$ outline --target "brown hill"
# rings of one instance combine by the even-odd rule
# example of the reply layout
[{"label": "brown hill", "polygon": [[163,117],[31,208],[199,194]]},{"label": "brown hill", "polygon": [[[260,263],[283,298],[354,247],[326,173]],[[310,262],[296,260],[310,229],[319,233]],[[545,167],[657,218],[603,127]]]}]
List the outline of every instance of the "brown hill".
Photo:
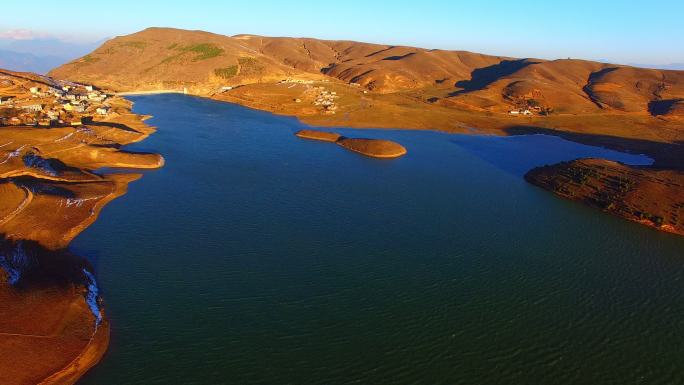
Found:
[{"label": "brown hill", "polygon": [[260,81],[273,76],[278,78],[297,71],[255,51],[242,40],[200,31],[185,31],[168,29],[150,28],[139,33],[116,38],[106,42],[92,53],[52,71],[50,75],[59,78],[79,79],[84,82],[96,83],[116,90],[157,89],[176,88],[184,86],[194,89],[196,93],[210,92],[214,85],[222,84],[226,80],[234,78],[244,81]]},{"label": "brown hill", "polygon": [[475,73],[472,81],[462,82],[463,89],[455,93],[450,99],[456,99],[468,105],[468,99],[480,98],[489,102],[484,108],[493,111],[504,111],[512,106],[523,108],[539,106],[550,109],[558,113],[593,113],[601,111],[592,101],[584,89],[592,73],[600,70],[604,65],[599,63],[577,60],[563,60],[547,61],[527,59],[503,62],[491,68],[482,69]]},{"label": "brown hill", "polygon": [[[678,100],[684,97],[684,71],[670,71],[638,68],[579,60],[562,60],[516,59],[459,51],[436,50],[345,41],[330,41],[305,38],[269,37],[250,35],[225,36],[206,32],[163,28],[149,28],[140,32],[110,40],[90,54],[51,71],[51,76],[109,87],[117,91],[179,89],[187,88],[191,93],[209,96],[225,86],[275,82],[290,77],[314,80],[331,80],[359,86],[379,94],[404,93],[448,108],[476,111],[505,113],[514,108],[531,108],[540,113],[594,114],[607,112],[649,114],[664,100]],[[665,113],[674,117],[681,115],[681,109],[675,108]]]},{"label": "brown hill", "polygon": [[603,108],[609,108],[629,112],[642,112],[651,103],[684,95],[684,71],[661,71],[629,67],[609,66],[593,74],[587,86],[587,91],[595,102]]},{"label": "brown hill", "polygon": [[329,41],[305,38],[266,37],[249,35],[225,36],[199,31],[191,31],[163,28],[149,28],[140,32],[112,39],[91,53],[50,72],[50,76],[89,82],[119,90],[146,89],[161,89],[165,87],[189,87],[197,93],[212,93],[219,85],[271,81],[290,76],[305,76],[321,79],[326,75],[348,82],[353,82],[381,92],[392,92],[423,87],[466,79],[475,68],[497,64],[502,58],[465,52],[429,50],[419,48],[390,46],[346,41]]}]

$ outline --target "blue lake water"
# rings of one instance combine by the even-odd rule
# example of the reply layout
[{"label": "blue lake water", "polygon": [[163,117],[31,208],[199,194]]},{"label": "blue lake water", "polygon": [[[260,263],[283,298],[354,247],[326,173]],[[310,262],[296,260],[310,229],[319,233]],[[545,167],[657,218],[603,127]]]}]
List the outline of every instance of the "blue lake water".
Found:
[{"label": "blue lake water", "polygon": [[87,385],[138,384],[684,384],[684,300],[684,238],[658,232],[564,200],[526,183],[521,176],[532,167],[580,157],[602,157],[634,164],[649,164],[649,158],[581,145],[550,136],[490,137],[454,135],[423,131],[335,129],[346,136],[387,138],[405,145],[408,155],[391,161],[367,158],[332,144],[299,139],[292,134],[305,126],[296,120],[225,103],[181,95],[132,96],[136,112],[155,116],[149,122],[160,130],[129,150],[161,152],[167,166],[149,173],[129,187],[129,193],[108,205],[96,223],[77,238],[71,249],[91,259],[112,326],[111,347],[101,363],[79,382]]}]

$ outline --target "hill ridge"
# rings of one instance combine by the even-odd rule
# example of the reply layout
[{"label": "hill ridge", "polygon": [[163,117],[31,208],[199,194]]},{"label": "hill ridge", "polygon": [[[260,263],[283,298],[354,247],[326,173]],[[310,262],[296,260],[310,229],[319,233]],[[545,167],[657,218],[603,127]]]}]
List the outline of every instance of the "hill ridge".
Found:
[{"label": "hill ridge", "polygon": [[[52,70],[49,76],[90,83],[120,91],[186,88],[193,94],[210,96],[222,88],[248,84],[275,82],[292,77],[313,80],[340,82],[360,87],[376,94],[423,93],[430,102],[448,108],[458,108],[472,111],[504,113],[515,109],[546,113],[577,114],[624,113],[650,115],[653,104],[665,100],[678,100],[684,98],[684,71],[648,69],[577,59],[563,59],[549,60],[488,55],[471,52],[358,42],[349,40],[325,40],[306,37],[271,37],[252,34],[222,35],[205,31],[158,27],[151,27],[142,31],[109,40],[90,54]],[[669,108],[658,114],[658,118],[682,118],[681,108]]]}]

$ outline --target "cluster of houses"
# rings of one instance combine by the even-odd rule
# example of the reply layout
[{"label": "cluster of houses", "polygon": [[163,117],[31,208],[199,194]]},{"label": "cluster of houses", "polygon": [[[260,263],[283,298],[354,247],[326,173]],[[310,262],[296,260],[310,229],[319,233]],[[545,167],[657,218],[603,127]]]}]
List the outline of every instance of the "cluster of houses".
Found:
[{"label": "cluster of houses", "polygon": [[540,106],[528,106],[530,105],[526,106],[526,107],[509,110],[509,114],[512,115],[517,116],[521,115],[526,116],[531,116],[537,114],[542,114],[545,110]]},{"label": "cluster of houses", "polygon": [[515,107],[507,112],[511,115],[518,116],[547,115],[553,110],[547,107],[543,107],[541,103],[534,99],[521,98],[514,101]]},{"label": "cluster of houses", "polygon": [[285,79],[278,82],[281,84],[313,84],[314,82],[313,80],[309,80],[290,78]]},{"label": "cluster of houses", "polygon": [[[361,84],[356,82],[351,82],[348,84],[352,87],[361,88]],[[368,90],[365,90],[365,89],[361,91],[365,94],[369,93],[368,92]]]},{"label": "cluster of houses", "polygon": [[339,98],[336,92],[327,90],[323,87],[316,87],[320,91],[313,103],[316,106],[321,106],[325,114],[336,114],[337,106],[335,100]]},{"label": "cluster of houses", "polygon": [[56,86],[34,86],[29,88],[29,94],[17,96],[0,96],[0,125],[19,125],[48,126],[81,125],[86,120],[92,119],[92,115],[109,115],[111,108],[105,103],[109,95],[89,85],[67,84]]},{"label": "cluster of houses", "polygon": [[513,110],[509,110],[509,114],[512,115],[521,115],[528,116],[533,115],[532,111],[531,111],[528,109],[511,109]]}]

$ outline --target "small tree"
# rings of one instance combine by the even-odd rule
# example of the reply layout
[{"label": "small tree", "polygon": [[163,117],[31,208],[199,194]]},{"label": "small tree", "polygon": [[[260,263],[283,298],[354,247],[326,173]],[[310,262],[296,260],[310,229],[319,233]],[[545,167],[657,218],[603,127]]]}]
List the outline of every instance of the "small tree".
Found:
[{"label": "small tree", "polygon": [[539,107],[540,105],[540,104],[537,100],[533,99],[528,99],[527,101],[527,105],[531,107]]}]

